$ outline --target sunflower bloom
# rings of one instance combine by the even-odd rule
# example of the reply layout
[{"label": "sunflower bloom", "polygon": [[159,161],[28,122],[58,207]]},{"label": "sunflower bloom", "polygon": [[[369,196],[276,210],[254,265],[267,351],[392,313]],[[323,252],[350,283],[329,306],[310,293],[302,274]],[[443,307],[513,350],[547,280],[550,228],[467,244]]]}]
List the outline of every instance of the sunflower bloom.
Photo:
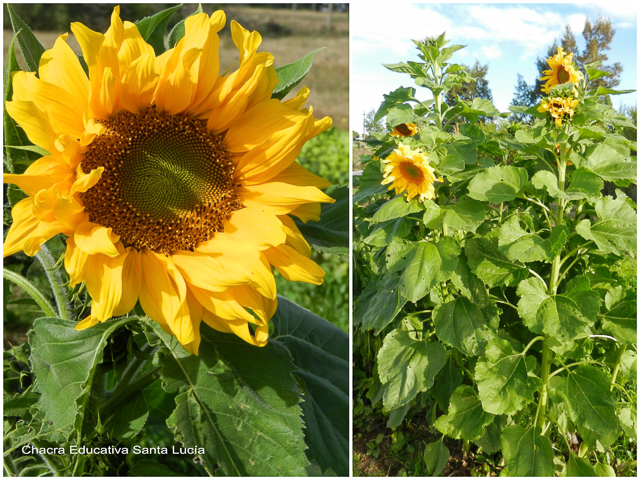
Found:
[{"label": "sunflower bloom", "polygon": [[422,201],[435,198],[434,183],[442,180],[435,178],[434,169],[429,165],[427,154],[421,152],[417,149],[413,150],[408,146],[400,144],[398,149],[395,149],[392,154],[381,162],[387,164],[384,170],[384,179],[381,183],[384,185],[391,184],[388,188],[390,190],[395,189],[396,194],[400,194],[405,191],[409,202],[414,196],[419,196],[419,200]]},{"label": "sunflower bloom", "polygon": [[575,108],[578,104],[580,100],[569,97],[565,98],[559,97],[545,99],[542,100],[540,105],[537,110],[541,113],[547,112],[554,118],[556,126],[560,127],[565,116],[572,118],[575,112]]},{"label": "sunflower bloom", "polygon": [[415,136],[414,135],[419,131],[415,124],[411,123],[404,123],[394,127],[393,132],[390,133],[390,135],[398,138]]},{"label": "sunflower bloom", "polygon": [[62,34],[42,57],[38,74],[17,71],[13,78],[14,95],[5,108],[34,143],[51,153],[33,163],[22,175],[4,175],[4,182],[17,185],[29,195],[12,208],[13,224],[4,242],[4,257],[22,251],[33,257],[43,243],[59,233],[68,236],[64,263],[72,286],[84,281],[93,301],[90,315],[76,326],[80,330],[129,312],[139,301],[146,314],[193,353],[198,353],[201,321],[219,331],[233,333],[252,344],[262,346],[268,341],[268,322],[277,307],[273,266],[288,280],[322,284],[325,272],[310,259],[310,248],[291,217],[319,220],[320,203],[333,201],[319,189],[329,184],[294,162],[305,142],[330,127],[331,119],[314,120],[311,109],[302,109],[310,90],[303,87],[296,97],[284,103],[270,96],[278,81],[271,54],[257,52],[262,36],[231,22],[231,35],[240,55],[237,70],[219,75],[219,33],[226,21],[224,12],[193,15],[185,20],[185,36],[175,47],[157,57],[133,23],[121,21],[117,6],[111,17],[111,26],[104,35],[75,22],[71,27],[85,56],[88,77]]},{"label": "sunflower bloom", "polygon": [[576,83],[582,80],[583,76],[581,72],[577,70],[573,62],[573,53],[565,54],[563,48],[559,46],[558,52],[555,56],[548,58],[547,62],[551,70],[546,70],[542,72],[545,76],[539,78],[547,81],[542,87],[542,91],[545,93],[549,93],[554,86],[570,82]]}]

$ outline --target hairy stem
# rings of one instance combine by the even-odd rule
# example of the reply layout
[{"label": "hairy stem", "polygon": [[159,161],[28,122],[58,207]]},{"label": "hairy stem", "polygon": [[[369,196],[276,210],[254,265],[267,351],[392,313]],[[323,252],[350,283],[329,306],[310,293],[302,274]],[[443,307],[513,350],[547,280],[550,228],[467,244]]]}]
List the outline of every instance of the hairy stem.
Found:
[{"label": "hairy stem", "polygon": [[549,375],[553,352],[551,350],[548,345],[548,337],[543,343],[541,374],[542,386],[541,386],[538,404],[536,427],[543,428],[546,420],[547,390],[547,384],[549,379]]},{"label": "hairy stem", "polygon": [[65,282],[58,268],[56,268],[56,263],[55,259],[46,247],[43,244],[40,251],[35,255],[40,263],[45,274],[49,282],[57,308],[59,317],[66,320],[71,320],[71,309],[68,300],[68,292],[65,286]]}]

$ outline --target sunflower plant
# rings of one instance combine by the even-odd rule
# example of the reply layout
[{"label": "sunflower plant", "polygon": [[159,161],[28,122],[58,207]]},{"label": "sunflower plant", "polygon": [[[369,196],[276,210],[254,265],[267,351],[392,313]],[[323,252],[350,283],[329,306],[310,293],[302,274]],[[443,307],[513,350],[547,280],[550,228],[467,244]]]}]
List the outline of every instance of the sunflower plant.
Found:
[{"label": "sunflower plant", "polygon": [[[414,463],[424,462],[423,474],[438,475],[460,449],[468,464],[487,462],[495,472],[506,476],[611,475],[630,471],[612,449],[636,439],[636,203],[622,191],[636,182],[635,143],[619,133],[622,128],[634,128],[630,120],[607,105],[603,96],[626,92],[590,87],[590,81],[606,74],[593,63],[580,72],[562,55],[549,59],[547,95],[538,106],[510,108],[534,116],[533,124],[509,129],[490,100],[443,102],[447,91],[468,78],[463,66],[448,62],[452,54],[462,46],[448,46],[443,36],[416,42],[421,60],[384,66],[411,76],[417,85],[431,90],[432,100],[418,101],[415,88],[400,88],[386,95],[376,117],[386,117],[389,134],[380,134],[369,143],[372,151],[354,194],[354,336],[356,409],[361,415],[382,412],[397,441],[405,424],[413,424],[402,436],[416,435],[415,425],[424,425],[431,440],[423,451],[413,445]],[[398,123],[422,125],[415,133],[400,138],[393,133]],[[569,74],[554,74],[564,67]]]},{"label": "sunflower plant", "polygon": [[[348,335],[327,321],[277,294],[274,270],[287,281],[322,284],[325,271],[311,259],[313,250],[346,254],[346,187],[334,187],[295,161],[305,143],[331,126],[331,118],[315,119],[312,108],[305,106],[310,89],[297,87],[310,69],[315,51],[292,64],[275,67],[273,54],[258,51],[262,37],[232,20],[229,32],[238,52],[236,62],[225,71],[219,61],[220,34],[227,21],[222,9],[208,16],[199,9],[167,32],[167,24],[180,5],[134,23],[121,20],[118,6],[113,11],[109,28],[103,35],[75,22],[70,27],[83,53],[77,57],[62,34],[47,51],[9,5],[14,32],[5,69],[4,89],[5,229],[5,295],[9,281],[19,287],[22,302],[38,312],[26,343],[5,350],[4,463],[8,475],[161,475],[169,473],[224,475],[301,475],[330,472],[347,474]],[[22,71],[15,59],[15,43],[21,50],[27,70]],[[33,273],[39,263],[43,276]]]}]

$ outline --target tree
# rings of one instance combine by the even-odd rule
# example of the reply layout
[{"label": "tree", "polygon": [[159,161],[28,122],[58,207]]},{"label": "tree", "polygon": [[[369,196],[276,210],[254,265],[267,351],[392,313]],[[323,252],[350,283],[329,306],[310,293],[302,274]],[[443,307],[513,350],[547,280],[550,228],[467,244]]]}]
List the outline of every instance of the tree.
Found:
[{"label": "tree", "polygon": [[583,32],[583,36],[586,44],[584,51],[577,59],[580,65],[591,63],[598,61],[602,62],[598,68],[604,71],[611,72],[610,76],[603,77],[592,82],[592,86],[602,86],[606,88],[612,88],[620,84],[620,76],[623,70],[622,66],[619,62],[609,65],[603,64],[609,59],[605,52],[610,49],[610,44],[616,32],[611,23],[609,18],[601,15],[593,26],[587,18]]},{"label": "tree", "polygon": [[[511,104],[515,106],[529,106],[535,103],[532,99],[535,94],[536,85],[528,85],[522,75],[518,74],[514,98],[512,100]],[[513,113],[509,119],[510,120],[518,122],[529,122],[531,118],[531,115],[520,113]]]},{"label": "tree", "polygon": [[374,133],[379,133],[387,131],[382,121],[383,120],[374,121],[376,110],[371,109],[368,113],[364,115],[363,122],[363,126],[364,130],[363,134],[366,136],[370,136]]},{"label": "tree", "polygon": [[469,101],[473,100],[475,98],[487,99],[493,101],[492,93],[486,78],[488,71],[488,64],[482,65],[477,59],[475,63],[471,68],[467,67],[471,76],[476,80],[473,82],[463,82],[461,86],[454,87],[446,94],[445,101],[447,104],[452,105],[455,103],[455,99],[459,96],[462,100]]},{"label": "tree", "polygon": [[[604,65],[608,58],[604,51],[610,49],[610,44],[616,34],[609,18],[601,15],[593,25],[587,18],[582,34],[585,41],[585,48],[582,53],[579,53],[576,40],[570,26],[566,25],[562,37],[559,42],[555,41],[549,47],[545,56],[537,58],[536,62],[538,74],[533,85],[529,86],[522,80],[522,86],[519,82],[516,88],[516,97],[511,101],[515,105],[524,105],[515,101],[528,101],[525,106],[531,106],[538,103],[543,94],[541,89],[544,82],[539,79],[544,75],[542,72],[549,69],[547,59],[557,53],[558,47],[562,47],[566,53],[573,53],[576,64],[580,68],[585,64],[599,61],[603,63],[597,68],[611,73],[611,75],[593,81],[591,85],[612,88],[620,84],[620,75],[623,70],[622,65],[618,62],[612,65]],[[523,85],[527,85],[529,91],[528,96],[524,94]]]}]

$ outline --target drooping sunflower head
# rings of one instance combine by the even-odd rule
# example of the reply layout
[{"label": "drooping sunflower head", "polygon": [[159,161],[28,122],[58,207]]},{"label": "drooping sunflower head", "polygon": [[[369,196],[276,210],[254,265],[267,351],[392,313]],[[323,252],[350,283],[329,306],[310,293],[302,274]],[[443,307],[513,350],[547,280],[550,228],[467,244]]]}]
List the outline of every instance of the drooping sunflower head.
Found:
[{"label": "drooping sunflower head", "polygon": [[406,137],[410,137],[414,135],[419,131],[415,124],[411,123],[403,123],[394,127],[393,132],[390,133],[390,135],[399,138]]},{"label": "drooping sunflower head", "polygon": [[549,93],[554,86],[570,82],[575,83],[579,82],[583,77],[582,73],[578,70],[573,62],[573,53],[566,54],[561,46],[559,47],[557,54],[547,59],[550,70],[543,71],[544,76],[539,79],[547,81],[542,87],[543,93]]},{"label": "drooping sunflower head", "polygon": [[426,153],[421,153],[419,149],[412,150],[409,146],[400,144],[398,149],[395,149],[391,155],[385,159],[380,161],[387,164],[384,170],[382,185],[392,184],[387,188],[390,190],[395,189],[396,194],[400,194],[404,192],[409,202],[414,196],[419,196],[419,200],[422,201],[435,198],[434,182],[442,181],[435,177],[435,172],[428,162],[428,157]]},{"label": "drooping sunflower head", "polygon": [[71,27],[82,50],[88,76],[62,34],[42,57],[38,73],[16,72],[13,77],[14,98],[6,103],[7,112],[25,131],[31,141],[51,153],[31,164],[22,175],[6,174],[3,181],[18,185],[29,196],[13,207],[13,223],[4,243],[4,256],[21,251],[34,256],[43,243],[59,233],[68,236],[65,263],[71,286],[84,281],[92,300],[91,315],[77,325],[84,329],[111,317],[128,313],[139,301],[146,314],[193,353],[198,353],[201,321],[218,330],[233,333],[254,345],[266,345],[269,321],[277,306],[273,266],[288,280],[321,284],[325,272],[310,259],[311,250],[292,218],[319,220],[320,202],[334,201],[320,190],[330,184],[294,162],[304,143],[331,126],[329,117],[316,121],[311,110],[302,108],[310,92],[303,87],[296,97],[284,102],[270,97],[278,81],[271,54],[257,51],[262,37],[231,22],[231,34],[239,53],[237,70],[220,75],[218,32],[226,25],[224,12],[192,15],[185,20],[185,35],[176,46],[157,57],[133,23],[121,21],[118,7],[114,9],[109,30],[103,35],[75,22]]},{"label": "drooping sunflower head", "polygon": [[556,125],[560,127],[564,119],[573,117],[575,111],[575,107],[579,104],[579,100],[572,97],[552,97],[554,98],[543,99],[537,110],[542,113],[548,112],[554,120]]}]

